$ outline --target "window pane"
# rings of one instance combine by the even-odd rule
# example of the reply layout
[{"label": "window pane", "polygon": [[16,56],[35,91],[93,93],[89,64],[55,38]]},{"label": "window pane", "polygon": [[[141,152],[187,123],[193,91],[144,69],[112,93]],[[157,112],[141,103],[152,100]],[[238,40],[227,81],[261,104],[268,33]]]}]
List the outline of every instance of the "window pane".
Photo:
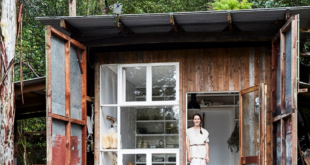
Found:
[{"label": "window pane", "polygon": [[134,165],[136,164],[139,165],[137,164],[142,165],[146,165],[146,154],[124,154],[123,156],[123,160],[122,165]]},{"label": "window pane", "polygon": [[127,102],[142,101],[146,101],[146,69],[148,68],[144,67],[124,67],[123,70],[123,72],[125,79],[123,82],[123,89],[126,89],[126,95],[125,93],[126,101]]},{"label": "window pane", "polygon": [[[70,49],[70,90],[71,96],[70,94],[71,114],[71,118],[73,118],[81,120],[82,118],[82,76],[79,65],[78,61],[77,56],[76,50],[74,46],[71,46]],[[82,56],[82,51],[80,50],[78,50],[80,58],[81,59],[82,59],[81,54]]]},{"label": "window pane", "polygon": [[176,154],[152,154],[152,165],[162,165],[167,164],[172,165],[176,165]]},{"label": "window pane", "polygon": [[102,66],[101,69],[101,78],[100,76],[101,82],[101,87],[100,91],[101,95],[101,104],[117,104],[117,82],[118,66],[116,65],[113,65],[109,66]]},{"label": "window pane", "polygon": [[122,149],[151,148],[178,148],[179,134],[179,106],[155,106],[151,107],[121,107],[121,135],[123,135],[121,141]]},{"label": "window pane", "polygon": [[152,69],[152,100],[155,101],[174,100],[176,100],[176,67],[175,65],[171,65],[169,66],[153,66]]},{"label": "window pane", "polygon": [[242,95],[242,113],[243,121],[242,126],[243,132],[242,137],[243,135],[242,155],[243,157],[254,156],[258,156],[259,154],[259,148],[260,144],[259,143],[260,139],[259,128],[259,100],[258,91],[255,91]]},{"label": "window pane", "polygon": [[112,126],[111,124],[111,120],[107,119],[107,116],[117,119],[117,107],[101,107],[101,123],[100,121],[101,127],[100,125],[101,131],[101,148],[104,149],[117,149],[117,129],[116,124],[115,122]]}]

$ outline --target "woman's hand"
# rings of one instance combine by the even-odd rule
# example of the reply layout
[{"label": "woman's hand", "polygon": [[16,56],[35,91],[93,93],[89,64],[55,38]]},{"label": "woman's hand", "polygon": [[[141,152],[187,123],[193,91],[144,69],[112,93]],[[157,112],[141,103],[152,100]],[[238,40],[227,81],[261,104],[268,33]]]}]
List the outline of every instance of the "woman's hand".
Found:
[{"label": "woman's hand", "polygon": [[188,155],[188,162],[191,163],[192,159],[190,155]]},{"label": "woman's hand", "polygon": [[207,165],[209,162],[209,158],[207,157],[205,159]]}]

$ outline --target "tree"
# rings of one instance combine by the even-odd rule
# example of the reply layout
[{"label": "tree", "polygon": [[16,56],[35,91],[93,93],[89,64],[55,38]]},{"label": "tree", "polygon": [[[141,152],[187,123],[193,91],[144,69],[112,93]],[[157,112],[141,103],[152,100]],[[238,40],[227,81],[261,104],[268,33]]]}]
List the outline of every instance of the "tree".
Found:
[{"label": "tree", "polygon": [[0,34],[1,41],[0,45],[1,50],[0,67],[0,126],[0,164],[13,165],[14,163],[14,157],[13,153],[14,149],[14,120],[15,116],[14,103],[14,60],[16,48],[17,21],[16,12],[16,5],[15,0],[2,0],[1,7],[1,36]]},{"label": "tree", "polygon": [[248,2],[247,0],[243,0],[240,2],[237,0],[215,0],[213,4],[213,9],[216,10],[232,10],[247,9],[251,9],[251,7],[253,4]]}]

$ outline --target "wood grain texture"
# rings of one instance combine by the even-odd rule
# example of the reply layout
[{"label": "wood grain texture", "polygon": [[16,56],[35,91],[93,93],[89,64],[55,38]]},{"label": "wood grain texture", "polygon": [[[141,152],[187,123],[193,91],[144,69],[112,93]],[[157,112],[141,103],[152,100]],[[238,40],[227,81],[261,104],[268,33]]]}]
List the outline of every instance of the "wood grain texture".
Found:
[{"label": "wood grain texture", "polygon": [[95,86],[94,84],[95,90],[95,100],[94,105],[95,103],[94,110],[94,128],[95,126],[94,133],[94,140],[95,138],[94,145],[95,149],[94,154],[94,165],[98,165],[100,164],[99,160],[100,156],[100,96],[100,67],[99,63],[105,64],[104,63],[104,58],[98,58],[98,54],[96,57],[94,69],[94,73],[95,81],[94,80]]},{"label": "wood grain texture", "polygon": [[[180,90],[179,94],[180,102],[180,120],[180,156],[181,162],[185,165],[186,161],[185,137],[187,116],[186,115],[186,96],[187,92],[209,91],[238,91],[250,87],[250,78],[253,83],[260,83],[265,82],[268,87],[271,85],[271,73],[268,74],[266,70],[271,71],[271,54],[264,48],[219,48],[176,50],[150,51],[116,52],[112,54],[116,59],[111,60],[111,53],[100,53],[97,58],[95,68],[95,107],[99,105],[99,64],[115,64],[138,63],[152,63],[175,62],[179,62],[179,67],[180,75],[179,80]],[[95,144],[95,164],[99,165],[99,148],[98,144]],[[252,61],[254,70],[252,72],[253,76],[250,75],[250,53],[252,49],[254,59]],[[95,122],[95,135],[95,139],[99,139],[99,134],[96,133],[99,131],[99,123]],[[96,119],[99,122],[99,109],[95,109]],[[266,119],[266,123],[272,123],[268,117]],[[261,60],[264,59],[265,64],[263,66]],[[267,112],[270,111],[268,103],[267,108]]]},{"label": "wood grain texture", "polygon": [[52,75],[51,70],[52,72],[51,65],[52,67],[51,60],[52,62],[51,55],[51,30],[50,26],[45,26],[45,44],[46,64],[46,135],[47,161],[47,165],[52,165],[52,114]]}]

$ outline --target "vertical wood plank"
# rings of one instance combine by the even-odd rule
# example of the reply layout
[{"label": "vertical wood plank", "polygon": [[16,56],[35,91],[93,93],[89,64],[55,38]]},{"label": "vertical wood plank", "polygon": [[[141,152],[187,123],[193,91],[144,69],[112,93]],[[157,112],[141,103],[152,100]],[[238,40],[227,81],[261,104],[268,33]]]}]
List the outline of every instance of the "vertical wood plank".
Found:
[{"label": "vertical wood plank", "polygon": [[[85,50],[83,50],[82,55],[82,65],[84,73],[82,75],[82,120],[86,122],[87,122],[87,100],[86,102],[87,94],[87,51]],[[87,151],[86,147],[87,143],[87,127],[85,124],[82,129],[82,165],[86,165],[87,163]]]},{"label": "vertical wood plank", "polygon": [[236,49],[232,49],[228,52],[229,58],[228,69],[227,73],[228,73],[227,79],[228,77],[228,81],[225,82],[229,82],[229,86],[228,90],[230,91],[234,91],[234,82],[235,70],[234,66],[237,65],[233,63],[235,62],[234,59],[234,53]]},{"label": "vertical wood plank", "polygon": [[285,87],[286,89],[285,81],[286,77],[285,75],[286,63],[285,59],[286,61],[286,47],[285,43],[286,43],[285,35],[280,29],[280,46],[281,44],[280,49],[281,47],[280,53],[281,65],[280,63],[281,67],[281,109],[282,113],[285,113]]},{"label": "vertical wood plank", "polygon": [[244,87],[242,89],[250,87],[250,81],[249,77],[250,71],[250,57],[252,53],[253,48],[248,48],[250,49],[245,49],[245,51],[244,55],[248,55],[247,56],[243,56],[244,60],[243,71],[244,81],[244,85],[243,83]]},{"label": "vertical wood plank", "polygon": [[266,97],[267,101],[266,118],[266,143],[267,143],[265,155],[266,159],[266,165],[271,165],[272,163],[273,154],[272,149],[272,133],[273,135],[272,128],[272,105],[272,95],[273,87],[271,83],[272,72],[271,65],[272,58],[270,53],[268,51],[264,51],[264,65],[262,65],[265,70],[265,83],[267,86],[267,92]]},{"label": "vertical wood plank", "polygon": [[208,59],[207,76],[208,81],[207,83],[208,91],[214,91],[214,77],[212,73],[213,73],[213,67],[214,69],[213,64],[214,66],[213,60],[215,59],[214,54],[214,49],[208,49],[208,54],[207,54],[208,56],[207,61]]},{"label": "vertical wood plank", "polygon": [[[255,48],[250,48],[249,61],[249,65],[248,63],[249,68],[249,72],[248,73],[247,71],[245,76],[248,76],[248,82],[247,80],[245,81],[250,83],[245,87],[250,87],[255,85],[255,80],[257,69],[255,63]],[[245,64],[247,64],[246,62]]]},{"label": "vertical wood plank", "polygon": [[242,83],[239,80],[239,76],[242,72],[241,73],[240,59],[239,61],[240,57],[240,49],[235,49],[233,52],[233,79],[234,91],[238,91],[242,89],[239,88],[239,85]]},{"label": "vertical wood plank", "polygon": [[223,86],[222,87],[222,91],[229,91],[229,69],[228,71],[229,65],[229,59],[230,61],[229,52],[230,52],[232,48],[230,48],[223,51],[222,63],[223,65],[222,69],[223,67],[222,79],[223,83],[222,81]]},{"label": "vertical wood plank", "polygon": [[[71,83],[70,78],[70,44],[70,38],[65,44],[65,110],[66,108],[65,113],[66,117],[71,117],[71,103],[70,105],[71,100],[71,96],[70,91],[71,93],[70,86]],[[67,123],[66,124],[66,164],[71,164],[71,123],[69,122]]]},{"label": "vertical wood plank", "polygon": [[46,64],[46,110],[46,135],[47,161],[47,165],[52,165],[52,74],[51,72],[52,70],[51,65],[52,67],[51,50],[51,31],[50,26],[45,26],[45,44]]},{"label": "vertical wood plank", "polygon": [[[242,55],[239,56],[240,65],[239,78],[239,90],[241,90],[245,88],[245,80],[244,73],[245,61],[244,63],[245,58],[242,56],[245,55],[247,56],[248,55],[247,53],[247,49],[249,48],[246,48],[240,51]],[[239,103],[240,105],[240,102]]]},{"label": "vertical wood plank", "polygon": [[[211,76],[212,74],[213,80],[213,91],[218,91],[219,89],[219,68],[220,70],[218,63],[220,57],[218,56],[222,56],[219,54],[222,52],[218,51],[215,51],[214,54],[212,62],[213,62]],[[218,54],[215,54],[216,53]]]},{"label": "vertical wood plank", "polygon": [[197,72],[196,73],[196,90],[194,91],[201,91],[205,90],[203,88],[203,64],[204,66],[203,59],[203,49],[198,49],[197,52],[196,67]]},{"label": "vertical wood plank", "polygon": [[298,53],[298,47],[299,45],[297,44],[298,38],[298,31],[299,33],[298,24],[298,20],[299,15],[295,15],[294,18],[294,20],[292,22],[292,37],[293,41],[292,46],[292,104],[294,114],[293,112],[292,116],[292,163],[293,165],[297,165],[297,158],[298,160],[297,151],[298,136],[297,138],[298,125],[297,122],[298,122],[297,113],[298,113],[297,104],[297,97],[298,93],[297,80],[298,75],[297,71],[298,67],[297,63]]},{"label": "vertical wood plank", "polygon": [[95,98],[94,105],[95,103],[94,109],[96,110],[94,110],[95,130],[94,138],[95,138],[94,144],[95,148],[94,157],[94,163],[95,165],[99,165],[100,157],[100,72],[99,57],[100,56],[96,55],[95,60],[94,72],[95,82],[94,80],[95,86],[94,84],[95,90],[95,95],[94,100]]},{"label": "vertical wood plank", "polygon": [[286,165],[286,133],[285,129],[286,131],[285,127],[286,123],[285,125],[285,120],[283,119],[281,119],[280,123],[281,121],[281,165]]}]

